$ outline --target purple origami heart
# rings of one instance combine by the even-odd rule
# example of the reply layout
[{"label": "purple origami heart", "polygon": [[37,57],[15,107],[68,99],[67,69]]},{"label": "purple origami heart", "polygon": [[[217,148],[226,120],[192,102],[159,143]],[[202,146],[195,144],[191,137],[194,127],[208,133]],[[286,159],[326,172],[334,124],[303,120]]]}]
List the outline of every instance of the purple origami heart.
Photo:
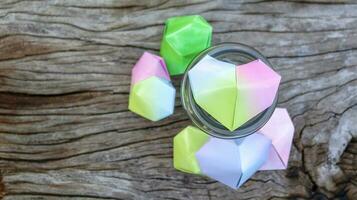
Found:
[{"label": "purple origami heart", "polygon": [[235,189],[241,186],[246,181],[266,162],[271,144],[271,140],[263,135],[254,133],[242,139],[236,140],[230,140],[215,138],[211,137],[207,143],[195,154],[198,161],[202,173],[213,179],[214,179],[230,187]]},{"label": "purple origami heart", "polygon": [[169,81],[170,81],[170,77],[167,70],[165,63],[161,57],[152,54],[147,52],[144,52],[143,54],[135,65],[132,70],[132,76],[131,83],[132,87],[135,84],[152,76],[156,76],[156,77],[165,79]]},{"label": "purple origami heart", "polygon": [[258,132],[263,135],[271,139],[272,141],[272,145],[269,152],[269,158],[259,170],[270,170],[285,169],[287,168],[289,156],[293,138],[294,131],[294,127],[292,122],[286,109],[280,108],[276,108],[271,118]]}]

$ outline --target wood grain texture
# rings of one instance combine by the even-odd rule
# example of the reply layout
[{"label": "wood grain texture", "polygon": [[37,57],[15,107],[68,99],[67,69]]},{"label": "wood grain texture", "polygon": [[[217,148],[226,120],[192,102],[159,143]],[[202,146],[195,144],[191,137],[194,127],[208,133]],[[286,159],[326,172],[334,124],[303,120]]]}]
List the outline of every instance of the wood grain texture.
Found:
[{"label": "wood grain texture", "polygon": [[[89,0],[43,1],[1,0],[0,5],[0,167],[1,173],[0,196],[7,200],[14,199],[247,199],[357,199],[357,2],[345,0],[313,0],[279,1],[252,0],[236,1],[167,1],[163,0],[143,1],[129,0],[119,1],[111,0],[101,1]],[[177,94],[175,114],[167,119],[153,123],[139,117],[127,110],[131,67],[145,50],[158,54],[164,20],[170,16],[199,14],[205,17],[214,27],[213,43],[230,42],[241,42],[255,47],[268,57],[282,77],[279,106],[287,108],[294,122],[296,130],[288,169],[284,171],[272,171],[258,172],[239,190],[235,191],[207,178],[189,175],[175,171],[172,165],[172,137],[190,123]],[[178,89],[181,77],[174,77],[174,84]]]}]

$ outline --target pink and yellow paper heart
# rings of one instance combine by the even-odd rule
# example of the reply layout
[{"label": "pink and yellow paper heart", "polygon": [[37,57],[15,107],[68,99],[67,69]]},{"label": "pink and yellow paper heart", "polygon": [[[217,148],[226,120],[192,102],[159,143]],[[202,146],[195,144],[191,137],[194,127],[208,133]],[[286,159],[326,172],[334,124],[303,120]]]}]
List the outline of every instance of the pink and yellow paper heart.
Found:
[{"label": "pink and yellow paper heart", "polygon": [[143,117],[152,121],[157,121],[166,117],[172,114],[174,110],[175,94],[175,89],[172,85],[170,81],[170,77],[166,67],[165,63],[162,58],[151,53],[145,52],[140,58],[132,70],[131,89],[130,88],[129,103],[128,108],[133,112]]},{"label": "pink and yellow paper heart", "polygon": [[191,89],[195,100],[198,105],[228,129],[232,131],[240,127],[246,122],[272,105],[279,86],[281,77],[261,60],[257,60],[241,65],[237,66],[233,64],[218,60],[206,54],[188,73]]}]

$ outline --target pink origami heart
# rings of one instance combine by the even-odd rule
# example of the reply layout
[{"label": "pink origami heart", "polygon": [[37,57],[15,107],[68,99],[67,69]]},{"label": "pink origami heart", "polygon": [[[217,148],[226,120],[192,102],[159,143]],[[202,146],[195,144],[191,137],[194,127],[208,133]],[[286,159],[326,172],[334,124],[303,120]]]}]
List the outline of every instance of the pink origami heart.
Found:
[{"label": "pink origami heart", "polygon": [[132,86],[138,82],[154,76],[165,79],[169,81],[170,81],[170,77],[167,70],[164,60],[160,57],[147,52],[144,52],[143,54],[135,65],[132,70],[132,75],[131,84]]},{"label": "pink origami heart", "polygon": [[235,127],[239,127],[252,118],[266,109],[271,106],[277,94],[278,89],[281,78],[279,74],[278,74],[262,61],[258,59],[253,61],[236,67],[237,89],[238,89],[236,103],[236,113],[234,121]]},{"label": "pink origami heart", "polygon": [[289,156],[293,138],[294,131],[294,127],[292,122],[286,109],[280,108],[276,108],[272,116],[268,122],[258,132],[272,140],[272,145],[269,151],[269,158],[259,170],[272,170],[285,169],[287,168]]}]

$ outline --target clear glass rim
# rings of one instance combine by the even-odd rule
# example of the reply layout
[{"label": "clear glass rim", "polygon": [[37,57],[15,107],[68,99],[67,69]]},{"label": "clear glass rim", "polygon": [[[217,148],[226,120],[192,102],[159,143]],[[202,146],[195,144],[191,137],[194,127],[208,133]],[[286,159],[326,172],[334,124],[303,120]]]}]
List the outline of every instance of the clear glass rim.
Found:
[{"label": "clear glass rim", "polygon": [[209,55],[215,58],[228,53],[235,53],[246,56],[253,60],[259,59],[265,63],[270,67],[273,68],[270,62],[258,51],[253,48],[243,44],[237,43],[221,43],[220,45],[213,46],[207,49],[198,54],[191,62],[187,68],[183,77],[181,84],[181,101],[183,106],[192,122],[199,128],[208,134],[214,137],[225,139],[235,139],[245,137],[257,131],[266,124],[272,115],[276,107],[278,99],[278,91],[272,105],[256,116],[234,131],[230,131],[213,118],[199,106],[196,103],[193,97],[188,78],[188,71],[200,60],[206,55]]}]

